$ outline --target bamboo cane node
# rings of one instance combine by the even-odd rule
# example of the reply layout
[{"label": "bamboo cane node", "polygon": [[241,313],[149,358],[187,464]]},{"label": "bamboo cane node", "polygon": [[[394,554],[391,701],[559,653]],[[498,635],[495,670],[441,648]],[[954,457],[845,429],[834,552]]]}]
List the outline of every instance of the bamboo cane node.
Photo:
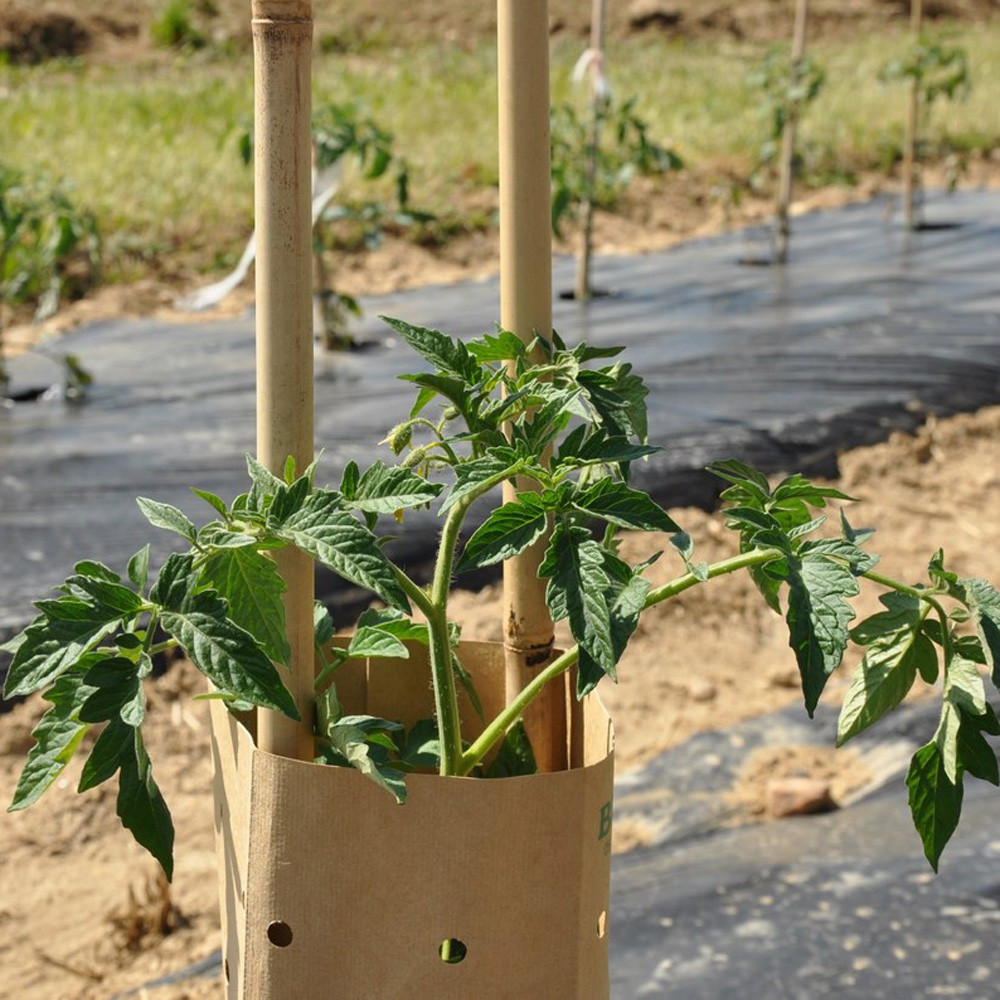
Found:
[{"label": "bamboo cane node", "polygon": [[548,665],[552,658],[553,639],[543,643],[527,644],[523,645],[509,642],[504,642],[504,650],[519,658],[527,669],[537,669]]}]

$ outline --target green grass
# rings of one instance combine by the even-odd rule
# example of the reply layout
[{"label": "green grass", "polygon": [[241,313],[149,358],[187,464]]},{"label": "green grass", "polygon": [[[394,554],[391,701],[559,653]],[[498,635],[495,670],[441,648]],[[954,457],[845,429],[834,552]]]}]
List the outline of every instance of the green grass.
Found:
[{"label": "green grass", "polygon": [[[252,112],[250,57],[214,56],[209,52],[115,68],[69,63],[0,71],[0,134],[13,139],[4,143],[4,162],[28,171],[44,171],[73,185],[79,201],[97,213],[110,251],[112,276],[131,277],[151,269],[170,269],[173,254],[206,271],[227,265],[251,226],[252,178],[236,156],[236,133]],[[458,191],[493,182],[496,176],[495,57],[489,46],[474,50],[429,46],[372,55],[316,55],[316,102],[354,100],[396,135],[396,149],[413,164],[412,195],[416,204],[441,212],[453,211]],[[748,172],[764,128],[744,78],[763,52],[759,46],[729,42],[663,43],[642,38],[612,46],[607,57],[617,95],[641,94],[639,113],[651,123],[655,139],[674,145],[691,170],[712,174],[722,168]],[[896,32],[814,45],[812,55],[827,68],[827,85],[802,126],[803,139],[824,171],[884,168],[898,147],[904,103],[903,87],[878,83],[878,68],[906,42],[903,33]],[[1000,97],[1000,23],[952,31],[952,39],[967,48],[974,81],[969,100],[934,108],[932,138],[946,132],[957,148],[990,149],[1000,146],[1000,122],[993,111]],[[583,98],[568,79],[581,45],[559,42],[553,49],[554,99]]]}]

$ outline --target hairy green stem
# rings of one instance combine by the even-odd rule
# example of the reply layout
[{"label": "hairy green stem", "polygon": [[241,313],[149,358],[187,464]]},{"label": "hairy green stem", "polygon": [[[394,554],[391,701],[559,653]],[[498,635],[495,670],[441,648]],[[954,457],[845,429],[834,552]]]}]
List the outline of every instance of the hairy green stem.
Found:
[{"label": "hairy green stem", "polygon": [[454,505],[448,513],[443,528],[429,598],[423,594],[424,605],[412,595],[427,618],[430,638],[430,656],[435,700],[441,744],[440,774],[445,775],[460,774],[463,762],[461,722],[458,706],[457,689],[448,629],[448,604],[455,554],[463,521],[471,505],[480,497],[519,471],[516,465],[501,473],[488,478]]},{"label": "hairy green stem", "polygon": [[[481,735],[463,755],[458,773],[466,776],[479,764],[490,750],[518,720],[526,708],[539,694],[547,684],[575,665],[579,658],[579,646],[575,645],[558,657],[527,684],[512,702],[486,727]],[[733,573],[745,568],[765,564],[783,556],[780,549],[760,549],[738,555],[708,566],[704,579],[689,572],[651,591],[644,602],[644,610],[670,599],[687,590],[712,578]]]}]

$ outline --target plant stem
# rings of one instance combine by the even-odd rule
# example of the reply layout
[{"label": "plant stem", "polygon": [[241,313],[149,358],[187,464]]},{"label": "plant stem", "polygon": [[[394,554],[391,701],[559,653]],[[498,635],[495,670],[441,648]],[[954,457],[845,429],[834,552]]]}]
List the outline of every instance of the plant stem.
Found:
[{"label": "plant stem", "polygon": [[[541,671],[484,730],[482,734],[462,756],[460,769],[456,773],[466,776],[479,764],[490,750],[518,720],[525,709],[551,681],[572,667],[579,660],[579,645],[574,645]],[[703,579],[689,572],[650,592],[644,603],[644,610],[676,596],[684,591],[713,578],[772,561],[785,555],[780,549],[768,548],[755,550],[709,565]]]}]

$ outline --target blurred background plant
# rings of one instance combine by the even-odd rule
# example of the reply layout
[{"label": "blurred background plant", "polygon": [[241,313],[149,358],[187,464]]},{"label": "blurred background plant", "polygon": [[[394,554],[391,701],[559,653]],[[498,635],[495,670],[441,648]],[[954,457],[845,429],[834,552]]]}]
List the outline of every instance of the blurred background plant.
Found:
[{"label": "blurred background plant", "polygon": [[[4,393],[10,376],[4,363],[4,330],[17,310],[30,309],[36,321],[44,320],[55,312],[63,298],[80,298],[92,289],[100,280],[101,242],[96,220],[93,214],[77,205],[67,190],[43,175],[29,176],[20,171],[0,164],[0,394]],[[67,391],[79,392],[90,380],[73,356],[63,355]]]},{"label": "blurred background plant", "polygon": [[918,228],[921,223],[915,203],[922,185],[919,165],[933,153],[945,161],[946,181],[950,191],[955,189],[967,167],[968,158],[960,148],[950,149],[946,137],[933,146],[928,138],[932,107],[939,101],[966,100],[971,92],[971,81],[968,56],[965,48],[920,31],[904,52],[890,59],[880,70],[879,77],[883,82],[909,82],[910,98],[906,133],[902,151],[904,222],[907,228]]},{"label": "blurred background plant", "polygon": [[[779,45],[769,48],[762,59],[746,77],[747,86],[757,97],[757,115],[764,124],[764,137],[757,150],[756,161],[752,167],[749,182],[750,189],[756,192],[772,189],[776,181],[778,156],[785,127],[791,114],[802,115],[803,111],[819,97],[826,81],[826,71],[807,55],[802,58],[796,71],[793,67],[787,46]],[[800,174],[805,161],[802,151],[797,151],[793,160],[793,173]]]},{"label": "blurred background plant", "polygon": [[[551,117],[552,229],[557,238],[564,239],[564,222],[578,220],[588,206],[592,209],[613,210],[637,174],[649,176],[681,169],[684,162],[673,149],[659,144],[650,138],[650,125],[636,113],[636,96],[617,104],[610,95],[595,104],[595,121],[579,113],[571,102],[553,104]],[[581,260],[589,256],[586,233],[578,259],[577,298],[587,298],[591,293],[589,278],[580,281]]]},{"label": "blurred background plant", "polygon": [[[348,330],[350,316],[361,317],[361,310],[356,298],[333,288],[331,256],[346,247],[372,250],[378,247],[387,231],[398,233],[410,227],[432,223],[435,215],[415,208],[410,201],[410,169],[406,160],[394,153],[394,136],[351,103],[331,102],[314,110],[312,125],[314,171],[322,173],[339,166],[341,174],[352,169],[361,180],[371,183],[387,177],[391,182],[393,194],[387,202],[380,197],[348,199],[335,195],[318,217],[313,230],[314,291],[317,302],[323,346],[329,350],[350,349],[356,343]],[[253,161],[253,138],[251,125],[243,127],[238,139],[240,157],[246,166]]]}]

